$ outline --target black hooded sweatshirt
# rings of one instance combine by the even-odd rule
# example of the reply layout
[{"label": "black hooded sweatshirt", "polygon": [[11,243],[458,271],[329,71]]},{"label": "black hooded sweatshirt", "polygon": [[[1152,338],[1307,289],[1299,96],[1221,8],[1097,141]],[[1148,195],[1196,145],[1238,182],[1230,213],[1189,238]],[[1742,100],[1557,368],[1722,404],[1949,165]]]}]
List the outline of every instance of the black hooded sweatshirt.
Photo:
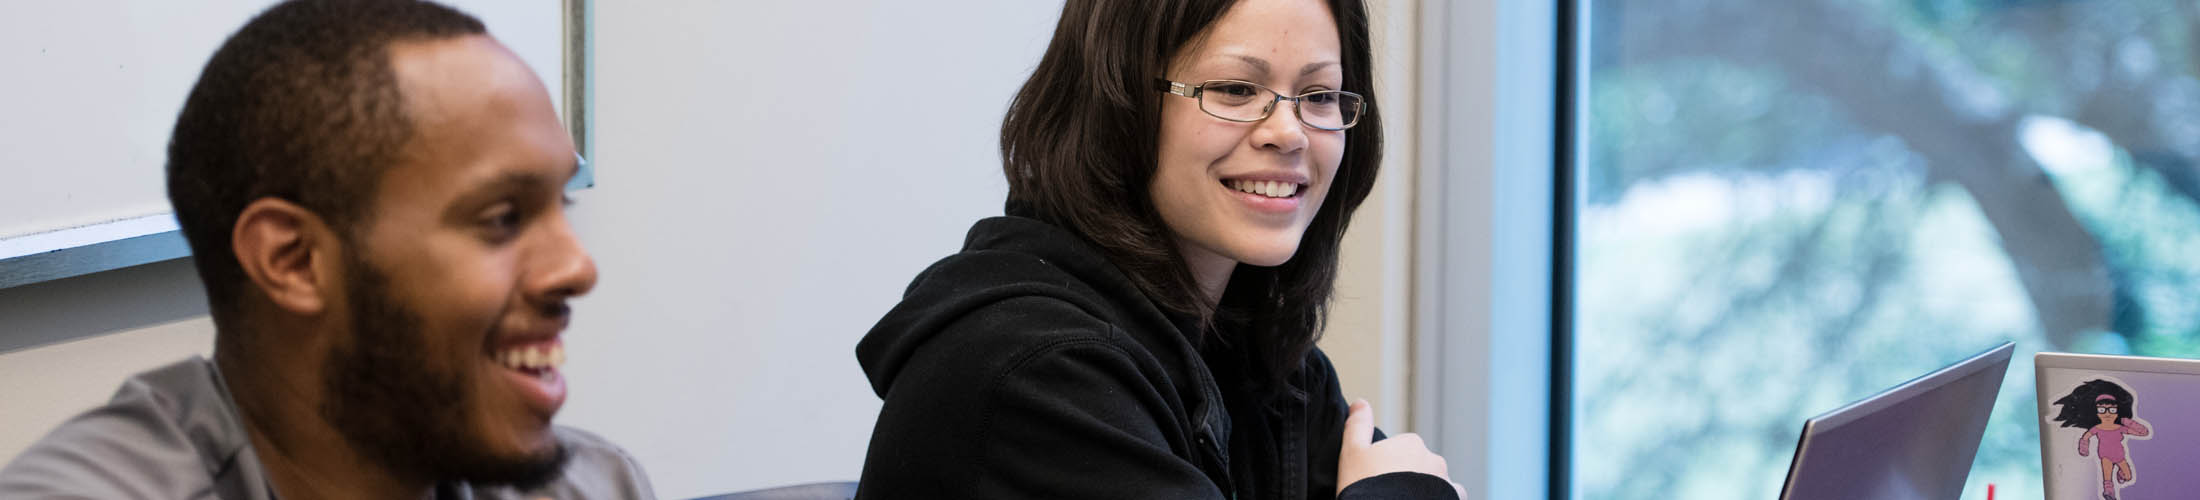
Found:
[{"label": "black hooded sweatshirt", "polygon": [[[969,231],[963,251],[933,264],[910,284],[902,300],[857,345],[857,357],[883,403],[860,479],[858,499],[1332,499],[1343,425],[1348,409],[1328,359],[1316,349],[1288,381],[1293,397],[1270,398],[1254,394],[1243,354],[1212,345],[1204,353],[1190,341],[1200,324],[1193,318],[1163,313],[1094,247],[1069,231],[1027,217],[996,217],[980,221]],[[1397,472],[1356,481],[1339,498],[1456,498],[1448,482],[1429,474]]]}]

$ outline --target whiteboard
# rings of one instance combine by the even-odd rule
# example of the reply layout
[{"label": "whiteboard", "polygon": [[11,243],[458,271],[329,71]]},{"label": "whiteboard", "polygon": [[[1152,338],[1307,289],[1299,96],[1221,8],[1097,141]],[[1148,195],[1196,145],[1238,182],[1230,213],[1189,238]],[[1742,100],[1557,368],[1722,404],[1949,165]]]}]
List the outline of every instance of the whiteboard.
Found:
[{"label": "whiteboard", "polygon": [[[184,100],[205,62],[227,37],[260,11],[276,3],[270,0],[95,0],[12,3],[8,16],[0,16],[0,68],[9,68],[0,81],[0,107],[8,116],[0,121],[0,253],[0,288],[183,256],[165,193],[164,166],[167,140]],[[544,81],[561,116],[566,116],[566,20],[576,3],[538,0],[452,0],[444,2],[482,20],[491,34],[520,56]],[[124,240],[137,243],[94,250],[87,247]]]}]

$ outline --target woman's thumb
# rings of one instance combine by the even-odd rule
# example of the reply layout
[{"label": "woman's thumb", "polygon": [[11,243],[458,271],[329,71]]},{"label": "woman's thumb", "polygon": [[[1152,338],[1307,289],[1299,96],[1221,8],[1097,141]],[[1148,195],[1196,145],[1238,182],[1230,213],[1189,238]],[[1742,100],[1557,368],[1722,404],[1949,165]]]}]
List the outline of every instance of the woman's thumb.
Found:
[{"label": "woman's thumb", "polygon": [[1344,423],[1342,440],[1343,447],[1363,447],[1371,444],[1374,430],[1374,413],[1370,404],[1363,399],[1354,402],[1350,407],[1348,416]]}]

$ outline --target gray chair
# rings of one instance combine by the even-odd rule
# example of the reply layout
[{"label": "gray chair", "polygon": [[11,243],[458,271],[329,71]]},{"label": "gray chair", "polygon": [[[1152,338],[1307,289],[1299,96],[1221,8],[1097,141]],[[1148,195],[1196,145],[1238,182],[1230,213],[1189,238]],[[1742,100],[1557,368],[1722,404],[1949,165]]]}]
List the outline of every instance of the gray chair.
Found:
[{"label": "gray chair", "polygon": [[829,482],[798,485],[731,493],[713,496],[701,497],[694,500],[849,500],[854,497],[857,487],[857,482]]}]

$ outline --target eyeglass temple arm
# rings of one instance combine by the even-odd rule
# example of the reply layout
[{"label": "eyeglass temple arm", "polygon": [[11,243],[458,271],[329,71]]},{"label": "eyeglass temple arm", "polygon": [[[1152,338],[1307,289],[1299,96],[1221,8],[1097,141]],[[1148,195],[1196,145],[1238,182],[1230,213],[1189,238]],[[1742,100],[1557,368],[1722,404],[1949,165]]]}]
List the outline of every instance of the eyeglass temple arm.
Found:
[{"label": "eyeglass temple arm", "polygon": [[1194,98],[1198,97],[1199,89],[1185,84],[1164,79],[1157,78],[1154,81],[1155,90],[1159,90],[1172,94],[1190,98]]}]

